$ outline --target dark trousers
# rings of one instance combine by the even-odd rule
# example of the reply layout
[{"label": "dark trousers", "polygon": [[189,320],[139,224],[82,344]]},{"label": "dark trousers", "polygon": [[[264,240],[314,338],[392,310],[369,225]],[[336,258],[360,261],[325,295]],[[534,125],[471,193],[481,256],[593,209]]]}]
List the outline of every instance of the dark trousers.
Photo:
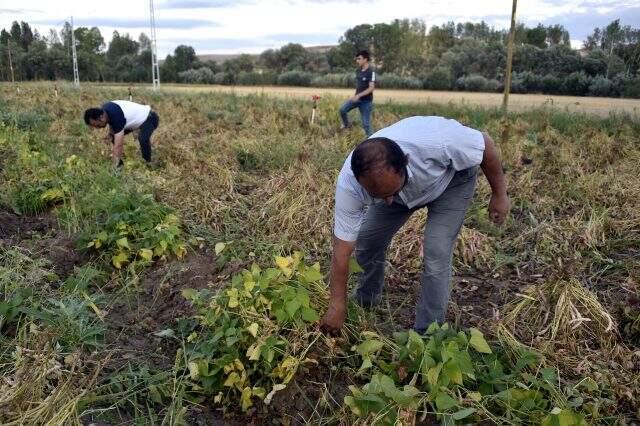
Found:
[{"label": "dark trousers", "polygon": [[157,128],[159,124],[159,118],[156,112],[151,111],[148,117],[142,125],[140,126],[139,131],[138,139],[142,156],[147,163],[151,161],[152,148],[151,147],[151,135]]}]

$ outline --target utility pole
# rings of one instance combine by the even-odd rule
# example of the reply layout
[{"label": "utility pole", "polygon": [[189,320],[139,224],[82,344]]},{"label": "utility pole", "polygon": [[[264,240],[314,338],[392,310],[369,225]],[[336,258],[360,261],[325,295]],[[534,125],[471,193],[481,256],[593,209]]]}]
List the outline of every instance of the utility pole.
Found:
[{"label": "utility pole", "polygon": [[7,38],[7,42],[8,54],[10,71],[11,75],[11,79],[12,83],[15,83],[14,74],[12,63],[11,48],[9,38]]},{"label": "utility pole", "polygon": [[74,85],[76,88],[79,87],[79,76],[77,59],[76,44],[75,38],[74,31],[73,17],[71,15],[71,43],[73,59],[73,67]]},{"label": "utility pole", "polygon": [[151,43],[152,73],[152,79],[153,89],[156,90],[160,87],[160,79],[159,66],[157,56],[156,28],[155,19],[154,4],[153,0],[150,0],[150,21]]},{"label": "utility pole", "polygon": [[513,0],[511,20],[511,26],[509,34],[508,43],[507,61],[506,68],[506,72],[504,84],[504,92],[502,108],[506,114],[508,107],[508,101],[511,85],[513,53],[514,49],[515,40],[516,20],[516,16],[517,0]]}]

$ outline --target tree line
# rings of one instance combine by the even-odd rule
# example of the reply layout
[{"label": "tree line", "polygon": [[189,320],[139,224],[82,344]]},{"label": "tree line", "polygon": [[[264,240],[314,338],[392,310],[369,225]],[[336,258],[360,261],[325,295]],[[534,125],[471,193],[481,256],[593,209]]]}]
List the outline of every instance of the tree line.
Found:
[{"label": "tree line", "polygon": [[[200,60],[192,46],[180,45],[161,62],[161,81],[208,84],[268,85],[272,84],[331,87],[353,87],[354,53],[361,49],[369,49],[378,75],[378,87],[443,90],[498,91],[503,90],[507,31],[494,28],[484,22],[448,23],[428,28],[423,20],[396,20],[390,23],[362,24],[349,29],[341,36],[337,45],[326,50],[308,49],[297,43],[290,43],[278,49],[269,49],[258,55],[240,55],[220,63]],[[529,27],[521,23],[517,25],[512,84],[512,92],[605,96],[640,97],[640,29],[621,25],[618,19],[605,26],[594,29],[584,42],[583,50],[571,49],[569,32],[561,25]],[[68,22],[58,31],[51,29],[47,35],[41,35],[26,22],[14,22],[9,30],[0,30],[0,80],[11,80],[11,67],[16,80],[47,80],[72,79],[71,42],[71,27]],[[115,31],[108,48],[98,27],[79,27],[74,30],[80,76],[83,81],[141,82],[151,81],[151,46],[149,38],[142,32],[136,41],[128,34]]]}]

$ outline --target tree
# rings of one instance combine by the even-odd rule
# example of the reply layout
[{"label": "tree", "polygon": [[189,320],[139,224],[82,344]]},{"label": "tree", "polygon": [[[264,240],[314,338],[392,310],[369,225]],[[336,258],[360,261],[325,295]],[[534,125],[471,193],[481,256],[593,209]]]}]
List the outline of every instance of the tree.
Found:
[{"label": "tree", "polygon": [[149,37],[144,33],[141,33],[138,39],[139,51],[142,52],[146,50],[151,50],[151,41]]},{"label": "tree", "polygon": [[546,28],[547,32],[547,36],[546,40],[548,45],[550,46],[564,44],[562,45],[570,46],[570,36],[568,31],[561,25],[557,24]]},{"label": "tree", "polygon": [[526,42],[531,45],[535,46],[539,48],[547,48],[547,30],[544,25],[538,24],[535,28],[531,28],[526,30]]},{"label": "tree", "polygon": [[192,68],[197,59],[195,51],[192,46],[183,45],[179,45],[174,51],[174,60],[176,73],[182,72]]}]

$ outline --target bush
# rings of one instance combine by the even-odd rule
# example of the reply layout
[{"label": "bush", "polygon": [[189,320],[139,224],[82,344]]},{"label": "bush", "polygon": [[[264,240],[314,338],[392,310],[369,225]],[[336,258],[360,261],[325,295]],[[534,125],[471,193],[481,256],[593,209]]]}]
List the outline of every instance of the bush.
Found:
[{"label": "bush", "polygon": [[604,97],[611,96],[613,87],[613,84],[611,80],[603,76],[598,76],[593,78],[590,86],[589,87],[589,94],[595,96],[600,96]]},{"label": "bush", "polygon": [[456,89],[463,91],[480,92],[487,91],[488,83],[487,79],[480,75],[473,75],[464,76],[457,79],[455,85]]},{"label": "bush", "polygon": [[332,74],[321,75],[317,76],[312,79],[311,85],[315,87],[335,87],[350,88],[354,86],[354,77],[353,73],[336,73]]},{"label": "bush", "polygon": [[553,94],[561,94],[563,90],[563,83],[562,79],[551,74],[546,74],[542,79],[542,89],[544,93]]},{"label": "bush", "polygon": [[261,73],[253,71],[254,72],[243,72],[238,73],[236,80],[237,85],[245,85],[249,86],[256,85],[275,85],[277,82],[277,74],[270,72],[265,72]]},{"label": "bush", "polygon": [[301,86],[306,87],[311,86],[312,76],[310,73],[299,71],[289,71],[283,73],[278,76],[277,83],[278,85],[289,86]]},{"label": "bush", "polygon": [[626,98],[640,98],[640,77],[631,78],[631,77],[624,75],[619,75],[614,78],[614,83],[618,93],[619,93],[619,96]]},{"label": "bush", "polygon": [[391,73],[387,73],[379,75],[376,82],[376,86],[381,88],[398,89],[422,89],[423,84],[421,80],[415,77],[409,77],[399,76],[395,74]]},{"label": "bush", "polygon": [[566,94],[571,95],[578,96],[582,96],[586,94],[589,89],[591,79],[582,71],[578,72],[575,72],[566,77],[564,81],[564,90]]},{"label": "bush", "polygon": [[453,82],[453,77],[451,69],[447,67],[436,67],[427,75],[423,82],[423,87],[427,89],[436,90],[447,90],[451,89]]},{"label": "bush", "polygon": [[541,92],[543,89],[543,77],[537,74],[527,71],[520,73],[514,73],[512,80],[512,92],[517,93],[528,93]]},{"label": "bush", "polygon": [[234,85],[236,82],[236,77],[233,73],[225,72],[219,72],[214,75],[214,84],[225,85]]},{"label": "bush", "polygon": [[178,75],[180,82],[194,84],[213,84],[215,79],[215,75],[211,69],[207,67],[203,67],[198,69],[190,69],[186,71],[180,72]]}]

